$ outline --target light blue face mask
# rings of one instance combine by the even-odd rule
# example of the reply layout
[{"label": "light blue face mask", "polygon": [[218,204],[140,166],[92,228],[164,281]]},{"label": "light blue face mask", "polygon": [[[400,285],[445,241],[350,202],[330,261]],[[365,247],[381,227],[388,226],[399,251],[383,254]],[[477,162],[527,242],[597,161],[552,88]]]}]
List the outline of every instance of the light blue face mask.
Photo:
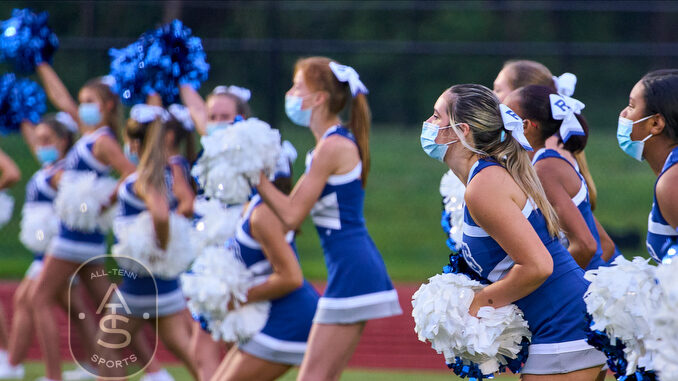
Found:
[{"label": "light blue face mask", "polygon": [[78,110],[78,114],[80,121],[86,125],[92,126],[96,126],[101,122],[102,118],[99,108],[98,103],[80,103]]},{"label": "light blue face mask", "polygon": [[136,166],[138,166],[139,162],[139,158],[137,153],[131,152],[131,148],[130,148],[129,144],[125,143],[123,147],[123,150],[125,155],[130,162]]},{"label": "light blue face mask", "polygon": [[53,145],[45,146],[36,148],[36,155],[38,159],[42,165],[47,165],[56,162],[59,158],[59,152],[57,148]]},{"label": "light blue face mask", "polygon": [[642,140],[638,141],[632,141],[631,135],[634,124],[644,121],[655,115],[651,115],[635,121],[631,120],[620,116],[618,121],[617,136],[619,147],[628,155],[639,161],[643,160],[642,156],[645,142],[654,135],[651,134]]},{"label": "light blue face mask", "polygon": [[210,136],[214,133],[219,130],[225,129],[233,124],[230,123],[225,121],[221,121],[219,122],[211,122],[207,123],[206,128],[206,132],[208,136]]},{"label": "light blue face mask", "polygon": [[458,139],[442,144],[436,143],[435,140],[438,134],[438,131],[443,129],[452,128],[452,126],[440,127],[434,124],[427,122],[423,122],[420,140],[422,148],[428,156],[437,160],[443,163],[449,145],[459,141]]},{"label": "light blue face mask", "polygon": [[310,121],[311,117],[312,109],[302,109],[303,98],[298,96],[286,95],[285,100],[285,110],[286,114],[291,121],[299,126],[308,127],[310,126]]}]

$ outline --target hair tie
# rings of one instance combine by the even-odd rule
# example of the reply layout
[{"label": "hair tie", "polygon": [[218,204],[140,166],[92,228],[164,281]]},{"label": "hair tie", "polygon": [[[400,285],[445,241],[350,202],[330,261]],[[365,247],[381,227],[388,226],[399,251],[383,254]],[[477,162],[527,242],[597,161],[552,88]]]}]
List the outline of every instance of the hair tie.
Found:
[{"label": "hair tie", "polygon": [[153,121],[157,118],[161,118],[162,121],[165,122],[169,120],[169,115],[167,111],[162,107],[145,104],[137,104],[131,108],[130,113],[130,118],[134,120],[139,123],[149,123]]},{"label": "hair tie", "polygon": [[349,66],[339,64],[335,62],[330,62],[329,65],[331,70],[339,82],[348,82],[352,96],[355,97],[360,93],[365,94],[370,93],[364,84],[359,78],[359,74],[355,70],[355,69]]},{"label": "hair tie", "polygon": [[552,77],[557,90],[558,94],[570,97],[574,94],[575,88],[577,81],[577,76],[571,73],[567,72],[558,77],[554,76]]},{"label": "hair tie", "polygon": [[106,75],[99,78],[101,83],[106,85],[113,91],[116,85],[116,80],[114,76],[110,75]]},{"label": "hair tie", "polygon": [[549,96],[552,116],[554,120],[561,120],[562,122],[559,131],[560,136],[563,142],[566,142],[571,136],[578,135],[585,135],[585,132],[582,127],[575,114],[580,114],[585,105],[581,102],[573,98],[556,94],[550,94]]},{"label": "hair tie", "polygon": [[187,131],[194,131],[194,124],[189,111],[186,107],[180,104],[171,104],[168,109],[169,114],[173,117],[178,121],[179,121],[183,128]]},{"label": "hair tie", "polygon": [[251,91],[246,88],[233,85],[227,86],[221,85],[214,88],[212,94],[218,95],[227,94],[231,94],[237,97],[244,102],[248,102],[251,98]]},{"label": "hair tie", "polygon": [[69,131],[73,133],[77,133],[78,131],[78,126],[76,122],[72,117],[71,115],[66,112],[61,111],[56,113],[55,118],[56,121],[64,125]]},{"label": "hair tie", "polygon": [[505,130],[510,131],[513,138],[516,139],[525,150],[532,151],[533,149],[524,135],[523,124],[523,120],[512,110],[507,106],[501,103],[499,106],[501,114],[504,127]]},{"label": "hair tie", "polygon": [[504,142],[506,138],[506,134],[505,130],[502,129],[500,136],[500,142]]}]

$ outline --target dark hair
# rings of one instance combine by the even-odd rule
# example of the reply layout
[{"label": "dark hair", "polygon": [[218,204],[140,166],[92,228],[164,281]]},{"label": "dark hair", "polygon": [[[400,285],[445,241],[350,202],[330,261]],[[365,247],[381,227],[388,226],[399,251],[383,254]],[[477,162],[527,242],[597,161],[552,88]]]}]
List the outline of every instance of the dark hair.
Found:
[{"label": "dark hair", "polygon": [[[530,119],[539,122],[540,126],[541,138],[545,140],[558,132],[563,121],[554,119],[551,112],[550,95],[558,93],[555,90],[547,86],[529,85],[516,90],[519,106],[522,113],[521,117],[524,119]],[[585,148],[588,138],[588,126],[585,119],[580,115],[575,115],[583,128],[585,135],[579,135],[571,136],[566,142],[562,142],[562,137],[558,133],[558,141],[563,144],[564,148],[573,153],[581,152]]]},{"label": "dark hair", "polygon": [[57,119],[55,114],[50,114],[45,116],[40,120],[40,124],[45,124],[56,134],[58,138],[66,140],[66,144],[65,151],[66,152],[71,148],[74,143],[75,139],[75,134],[70,130],[62,123]]},{"label": "dark hair", "polygon": [[666,127],[664,130],[670,139],[674,141],[678,141],[678,69],[663,69],[647,73],[641,80],[645,89],[644,96],[646,112],[648,115],[661,114],[666,122]]},{"label": "dark hair", "polygon": [[171,116],[169,121],[164,123],[164,131],[167,132],[172,131],[174,134],[174,140],[172,148],[180,150],[183,143],[185,157],[189,162],[193,162],[196,158],[195,147],[193,132],[186,129],[181,122],[177,120],[174,116]]},{"label": "dark hair", "polygon": [[508,70],[508,78],[513,90],[528,85],[541,85],[556,89],[552,74],[548,68],[539,62],[528,60],[510,60],[505,63],[503,68]]},{"label": "dark hair", "polygon": [[240,115],[245,119],[249,119],[252,115],[251,109],[249,103],[245,101],[236,95],[232,93],[228,92],[222,92],[214,93],[214,92],[208,95],[207,101],[214,97],[225,97],[231,99],[235,103],[236,109],[236,115]]}]

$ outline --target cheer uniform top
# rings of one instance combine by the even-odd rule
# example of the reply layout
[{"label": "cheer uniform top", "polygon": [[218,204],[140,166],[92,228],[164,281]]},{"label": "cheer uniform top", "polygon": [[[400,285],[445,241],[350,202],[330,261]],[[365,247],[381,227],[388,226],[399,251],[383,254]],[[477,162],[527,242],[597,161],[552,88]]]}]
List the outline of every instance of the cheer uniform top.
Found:
[{"label": "cheer uniform top", "polygon": [[[396,291],[393,287],[382,258],[368,233],[363,215],[364,192],[361,179],[362,165],[360,161],[355,168],[348,173],[330,176],[319,198],[312,209],[310,214],[316,227],[323,250],[328,272],[328,283],[324,294],[319,300],[314,322],[326,324],[346,324],[402,314]],[[333,126],[325,132],[321,140],[331,136],[340,136],[356,143],[355,138],[347,129],[341,126]],[[311,169],[313,150],[306,156],[306,173]]]},{"label": "cheer uniform top", "polygon": [[[46,205],[52,206],[57,194],[56,190],[51,185],[52,178],[64,167],[64,161],[60,160],[49,166],[39,169],[29,180],[26,185],[24,210],[30,210],[31,207]],[[42,269],[44,252],[33,252],[34,258],[26,273],[26,278],[35,279]]]},{"label": "cheer uniform top", "polygon": [[[589,284],[583,277],[584,271],[561,244],[558,239],[549,234],[544,216],[529,198],[521,212],[530,223],[551,255],[553,262],[553,272],[542,285],[530,294],[514,302],[523,312],[532,335],[528,358],[523,369],[524,374],[549,374],[566,373],[603,364],[606,359],[604,355],[586,343],[586,335],[589,329],[586,319],[586,306],[582,298]],[[513,261],[497,242],[476,223],[465,205],[464,212],[462,254],[470,269],[476,273],[487,283],[494,283],[504,278],[514,265]],[[489,159],[480,159],[471,168],[467,184],[484,168],[501,165]]]},{"label": "cheer uniform top", "polygon": [[[106,254],[105,235],[97,229],[93,232],[85,232],[71,229],[61,221],[58,236],[53,239],[48,252],[55,257],[77,263],[84,263],[93,257]],[[98,177],[108,176],[111,167],[98,161],[93,154],[93,147],[98,138],[105,135],[116,138],[109,127],[104,126],[89,134],[83,136],[75,143],[66,156],[63,170],[68,171],[95,172]]]},{"label": "cheer uniform top", "polygon": [[[246,342],[238,345],[240,349],[252,355],[269,361],[293,365],[300,365],[305,354],[307,342],[319,296],[311,284],[304,280],[303,285],[290,293],[280,298],[271,300],[271,307],[267,321],[263,329]],[[240,258],[253,273],[255,278],[255,284],[260,284],[266,281],[273,272],[273,268],[263,252],[260,244],[252,237],[250,224],[252,212],[262,203],[260,196],[256,195],[251,200],[237,228],[234,247]],[[290,231],[286,236],[286,240],[296,253],[296,246],[294,242],[294,232]]]},{"label": "cheer uniform top", "polygon": [[533,167],[538,161],[549,158],[555,158],[563,160],[570,165],[577,174],[581,181],[581,185],[577,194],[571,198],[572,201],[580,212],[597,244],[597,248],[585,270],[592,270],[608,264],[602,258],[603,251],[600,238],[590,204],[587,184],[583,177],[572,164],[555,150],[542,148],[535,153],[532,162]]},{"label": "cheer uniform top", "polygon": [[[129,309],[130,316],[143,317],[145,313],[152,317],[159,317],[171,315],[180,311],[186,307],[185,299],[180,287],[179,278],[166,279],[157,276],[153,277],[129,273],[123,275],[119,288],[121,294]],[[134,172],[127,177],[118,189],[118,200],[120,207],[119,215],[115,218],[117,223],[132,220],[147,209],[143,200],[139,198],[134,189],[139,173]],[[171,171],[168,166],[165,170],[166,188],[170,191],[172,182]],[[168,191],[168,199],[171,211],[177,208],[177,199]],[[157,315],[156,312],[156,287],[157,289]]]},{"label": "cheer uniform top", "polygon": [[656,186],[663,174],[673,166],[678,163],[678,146],[670,152],[658,177],[655,183],[654,190],[653,202],[648,221],[648,231],[646,241],[647,248],[649,253],[656,262],[661,263],[661,259],[667,254],[661,250],[666,242],[677,237],[678,233],[666,220],[661,213],[657,200],[656,191]]}]

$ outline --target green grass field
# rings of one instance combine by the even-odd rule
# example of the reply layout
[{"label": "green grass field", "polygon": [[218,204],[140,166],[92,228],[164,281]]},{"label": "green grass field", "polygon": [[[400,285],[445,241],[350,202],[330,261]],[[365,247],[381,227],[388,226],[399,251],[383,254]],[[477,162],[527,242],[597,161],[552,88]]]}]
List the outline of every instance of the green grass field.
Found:
[{"label": "green grass field", "polygon": [[[441,202],[438,192],[438,184],[447,167],[425,156],[419,145],[419,128],[404,129],[375,126],[371,136],[372,168],[368,182],[365,210],[368,229],[381,252],[393,279],[399,281],[422,281],[440,270],[447,260],[448,251],[445,245],[445,237],[439,225]],[[618,149],[614,131],[592,134],[586,151],[591,169],[599,191],[597,218],[611,231],[634,230],[645,240],[647,215],[651,204],[654,175],[645,163],[637,163]],[[38,167],[20,137],[15,135],[0,137],[0,147],[17,161],[23,172],[22,183],[10,190],[16,200],[13,220],[0,231],[0,278],[20,278],[31,260],[31,256],[18,241],[20,215],[25,183]],[[326,273],[322,253],[314,227],[307,219],[297,240],[304,274],[311,279],[325,279]],[[313,145],[313,137],[307,129],[287,126],[282,131],[284,138],[292,141],[299,151],[299,157],[295,165],[295,176],[303,172],[305,152]],[[636,248],[623,250],[626,256],[647,255],[641,241]]]}]

